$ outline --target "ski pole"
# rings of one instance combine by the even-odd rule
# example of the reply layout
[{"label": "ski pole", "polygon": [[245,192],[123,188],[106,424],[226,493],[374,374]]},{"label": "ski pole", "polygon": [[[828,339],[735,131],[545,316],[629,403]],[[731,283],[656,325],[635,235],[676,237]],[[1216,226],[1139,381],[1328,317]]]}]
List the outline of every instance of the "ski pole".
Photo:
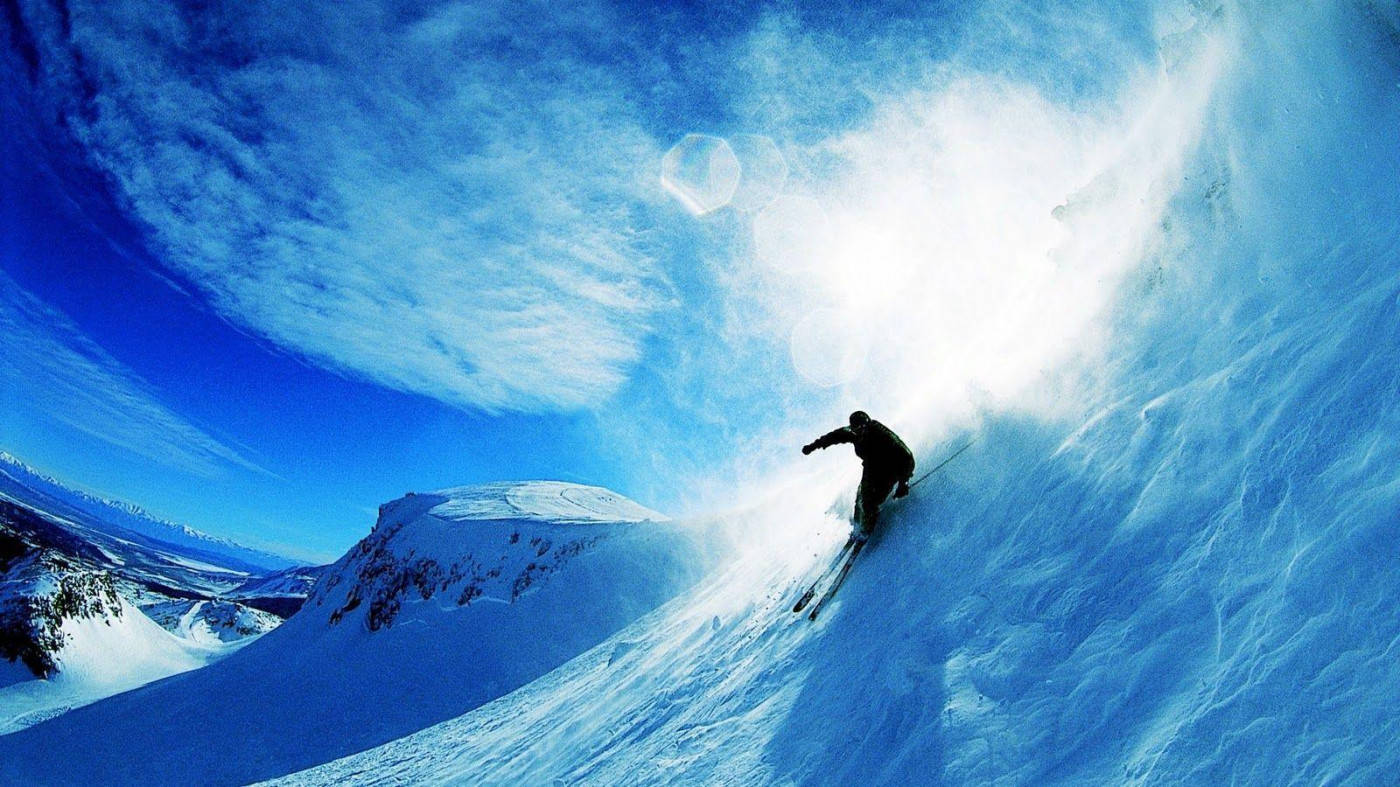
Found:
[{"label": "ski pole", "polygon": [[978,438],[974,438],[963,446],[942,462],[935,467],[924,474],[919,479],[908,485],[911,489],[935,473],[976,443]]}]

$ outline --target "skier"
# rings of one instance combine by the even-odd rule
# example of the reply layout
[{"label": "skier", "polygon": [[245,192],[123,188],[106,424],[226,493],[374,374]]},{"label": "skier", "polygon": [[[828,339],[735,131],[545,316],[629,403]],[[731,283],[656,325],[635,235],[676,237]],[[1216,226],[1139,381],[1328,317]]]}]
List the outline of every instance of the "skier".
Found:
[{"label": "skier", "polygon": [[915,469],[915,459],[903,441],[891,430],[862,411],[854,411],[849,418],[849,426],[840,428],[822,436],[802,448],[803,455],[809,455],[812,451],[843,443],[852,443],[856,453],[863,463],[863,473],[856,501],[854,514],[858,529],[853,538],[862,545],[873,531],[878,517],[878,509],[893,489],[895,498],[902,498],[909,493],[909,481]]}]

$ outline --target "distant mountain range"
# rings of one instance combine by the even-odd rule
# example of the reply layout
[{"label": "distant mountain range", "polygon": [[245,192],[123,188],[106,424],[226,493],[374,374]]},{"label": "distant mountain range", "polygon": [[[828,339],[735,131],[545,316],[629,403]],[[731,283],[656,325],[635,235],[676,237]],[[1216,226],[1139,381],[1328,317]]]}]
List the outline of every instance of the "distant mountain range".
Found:
[{"label": "distant mountain range", "polygon": [[181,524],[156,517],[135,504],[103,498],[71,487],[37,470],[11,454],[0,450],[0,495],[7,495],[19,502],[27,502],[52,513],[86,519],[98,527],[111,526],[187,550],[196,555],[211,557],[218,563],[227,567],[257,573],[292,568],[303,563],[276,554],[243,546],[228,539],[210,535]]}]

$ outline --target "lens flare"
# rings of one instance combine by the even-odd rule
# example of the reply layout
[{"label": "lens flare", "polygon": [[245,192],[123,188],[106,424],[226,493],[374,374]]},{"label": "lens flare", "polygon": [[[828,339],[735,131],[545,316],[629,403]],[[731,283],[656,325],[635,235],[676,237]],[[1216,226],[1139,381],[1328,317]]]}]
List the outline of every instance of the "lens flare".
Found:
[{"label": "lens flare", "polygon": [[739,183],[741,169],[739,160],[727,141],[719,137],[693,133],[687,135],[662,158],[661,184],[694,215],[704,215],[730,204]]},{"label": "lens flare", "polygon": [[741,167],[741,176],[732,200],[733,207],[746,212],[755,212],[761,210],[779,196],[788,177],[789,169],[786,160],[777,145],[770,137],[753,134],[736,134],[727,139]]}]

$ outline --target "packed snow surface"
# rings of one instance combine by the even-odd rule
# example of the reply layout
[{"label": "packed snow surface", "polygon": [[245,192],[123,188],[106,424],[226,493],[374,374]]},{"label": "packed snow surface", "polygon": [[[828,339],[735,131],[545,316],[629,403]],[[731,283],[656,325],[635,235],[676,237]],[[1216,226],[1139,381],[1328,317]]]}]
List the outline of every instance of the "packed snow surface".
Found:
[{"label": "packed snow surface", "polygon": [[533,520],[563,523],[665,521],[666,517],[604,488],[550,481],[527,482],[486,484],[474,487],[460,487],[442,490],[436,494],[447,499],[430,509],[429,514],[447,520]]}]

